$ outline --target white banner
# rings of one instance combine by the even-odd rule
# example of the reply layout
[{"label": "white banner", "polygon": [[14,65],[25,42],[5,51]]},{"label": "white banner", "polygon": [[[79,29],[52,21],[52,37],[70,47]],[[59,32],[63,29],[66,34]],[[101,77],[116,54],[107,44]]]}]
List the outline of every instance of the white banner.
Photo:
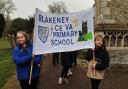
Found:
[{"label": "white banner", "polygon": [[41,11],[38,9],[36,9],[35,18],[34,38],[33,47],[34,45],[33,52],[35,54],[40,54],[51,53],[60,52],[71,51],[88,48],[94,48],[94,35],[93,18],[93,8],[89,9],[88,10],[75,13],[57,14],[45,13]]}]

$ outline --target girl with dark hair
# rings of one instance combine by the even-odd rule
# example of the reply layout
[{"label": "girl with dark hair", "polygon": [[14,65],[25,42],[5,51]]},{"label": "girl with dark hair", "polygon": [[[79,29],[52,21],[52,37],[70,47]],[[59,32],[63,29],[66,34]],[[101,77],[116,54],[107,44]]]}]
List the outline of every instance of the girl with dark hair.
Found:
[{"label": "girl with dark hair", "polygon": [[107,51],[105,46],[105,42],[102,35],[97,35],[95,38],[95,49],[90,49],[87,51],[86,58],[88,62],[89,60],[87,75],[91,80],[92,89],[98,89],[99,85],[101,81],[104,77],[104,73],[106,68],[108,67],[110,59],[109,60],[109,55]]},{"label": "girl with dark hair", "polygon": [[[14,48],[13,53],[13,61],[16,65],[17,74],[17,78],[19,81],[22,89],[37,89],[37,87],[40,71],[40,64],[42,59],[42,55],[36,55],[32,54],[32,51],[33,47],[30,41],[29,41],[26,33],[22,31],[18,31],[20,32],[17,32],[17,46]],[[31,84],[29,84],[30,70],[31,62],[33,59],[33,65],[32,63],[33,67],[32,76]]]}]

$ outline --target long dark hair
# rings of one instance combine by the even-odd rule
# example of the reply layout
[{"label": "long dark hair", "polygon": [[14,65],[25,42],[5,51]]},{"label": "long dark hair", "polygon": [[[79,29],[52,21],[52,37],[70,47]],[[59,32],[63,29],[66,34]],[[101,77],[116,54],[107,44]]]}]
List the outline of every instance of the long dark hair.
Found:
[{"label": "long dark hair", "polygon": [[97,37],[99,37],[103,39],[103,43],[101,47],[102,49],[106,50],[105,41],[102,35],[96,35],[95,39],[93,40],[96,41]]}]

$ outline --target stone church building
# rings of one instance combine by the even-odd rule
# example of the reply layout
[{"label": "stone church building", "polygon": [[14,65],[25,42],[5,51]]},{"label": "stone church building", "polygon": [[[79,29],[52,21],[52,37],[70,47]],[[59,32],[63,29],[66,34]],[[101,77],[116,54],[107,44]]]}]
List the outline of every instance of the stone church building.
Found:
[{"label": "stone church building", "polygon": [[128,0],[95,0],[95,6],[94,4],[95,12],[94,22],[95,28],[95,34],[102,34],[104,37],[106,44],[106,46],[109,51],[110,56],[111,60],[111,63],[118,64],[128,64]]}]

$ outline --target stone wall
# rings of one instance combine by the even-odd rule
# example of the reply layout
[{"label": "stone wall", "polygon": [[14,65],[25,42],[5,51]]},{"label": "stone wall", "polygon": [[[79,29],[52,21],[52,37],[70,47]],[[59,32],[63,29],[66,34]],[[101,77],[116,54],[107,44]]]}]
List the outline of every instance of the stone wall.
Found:
[{"label": "stone wall", "polygon": [[125,49],[121,50],[108,50],[110,58],[110,63],[113,64],[128,64],[128,50],[123,50]]},{"label": "stone wall", "polygon": [[95,0],[95,6],[96,10],[95,8],[96,16],[95,18],[96,24],[103,23],[110,23],[108,24],[113,23],[122,23],[127,25],[128,21],[128,10],[127,3],[128,5],[128,0]]}]

